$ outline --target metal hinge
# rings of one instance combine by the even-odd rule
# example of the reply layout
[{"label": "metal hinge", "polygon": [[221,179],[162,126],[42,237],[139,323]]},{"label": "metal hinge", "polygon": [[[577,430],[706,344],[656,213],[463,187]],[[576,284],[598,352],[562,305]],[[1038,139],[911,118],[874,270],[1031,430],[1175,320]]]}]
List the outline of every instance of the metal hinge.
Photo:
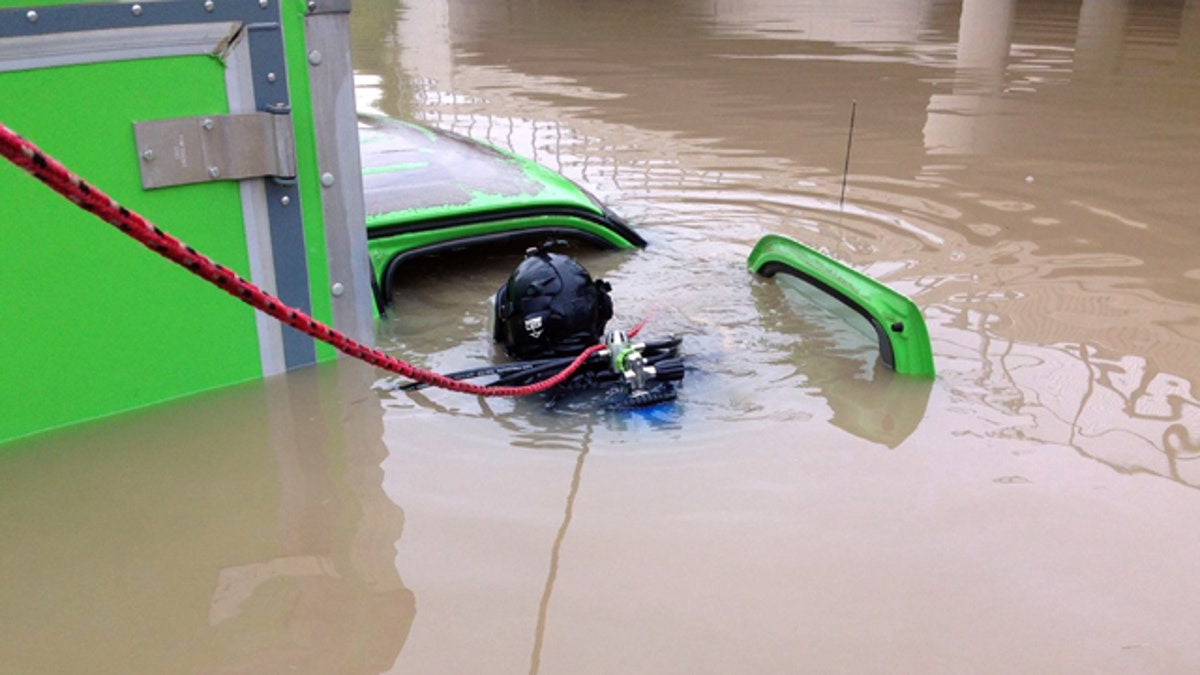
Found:
[{"label": "metal hinge", "polygon": [[349,14],[351,11],[351,0],[309,0],[306,4],[309,15],[330,14]]},{"label": "metal hinge", "polygon": [[217,181],[262,177],[295,178],[296,166],[291,114],[257,112],[248,114],[218,115],[135,122],[134,129],[144,189]]}]

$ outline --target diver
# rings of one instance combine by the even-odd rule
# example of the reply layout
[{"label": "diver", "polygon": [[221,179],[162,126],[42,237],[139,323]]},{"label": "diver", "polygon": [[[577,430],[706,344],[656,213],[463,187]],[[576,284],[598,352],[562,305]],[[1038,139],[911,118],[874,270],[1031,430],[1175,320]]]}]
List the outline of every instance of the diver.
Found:
[{"label": "diver", "polygon": [[[677,353],[682,340],[676,337],[634,342],[635,331],[604,331],[613,314],[610,284],[602,279],[593,279],[586,269],[571,257],[550,251],[558,242],[550,241],[528,249],[523,260],[494,294],[492,322],[494,339],[514,362],[446,374],[451,379],[462,380],[491,375],[499,377],[487,386],[520,386],[544,380],[570,365],[576,357],[594,345],[603,344],[568,380],[553,389],[547,406],[553,406],[560,397],[571,392],[602,391],[606,409],[639,408],[675,400],[677,393],[675,384],[684,377],[684,366]],[[412,383],[402,389],[422,389],[422,384]]]}]

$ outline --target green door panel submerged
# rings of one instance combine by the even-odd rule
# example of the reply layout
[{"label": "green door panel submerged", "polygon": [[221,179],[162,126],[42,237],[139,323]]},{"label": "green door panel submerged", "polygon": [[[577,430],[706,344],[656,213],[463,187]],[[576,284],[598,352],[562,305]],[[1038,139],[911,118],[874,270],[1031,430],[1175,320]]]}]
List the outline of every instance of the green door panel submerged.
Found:
[{"label": "green door panel submerged", "polygon": [[[0,291],[5,299],[0,307],[0,441],[151,404],[261,376],[254,311],[204,283],[64,199],[7,162],[0,162]],[[0,73],[0,120],[114,198],[244,276],[250,275],[238,184],[222,181],[146,192],[141,189],[132,121],[228,112],[222,62],[207,56],[186,56]]]},{"label": "green door panel submerged", "polygon": [[856,311],[869,321],[879,337],[881,357],[884,363],[899,373],[932,379],[935,374],[931,345],[926,325],[919,309],[912,300],[863,274],[792,239],[772,234],[764,237],[756,244],[749,257],[749,267],[756,273],[769,277],[781,272],[795,276],[821,289]]}]

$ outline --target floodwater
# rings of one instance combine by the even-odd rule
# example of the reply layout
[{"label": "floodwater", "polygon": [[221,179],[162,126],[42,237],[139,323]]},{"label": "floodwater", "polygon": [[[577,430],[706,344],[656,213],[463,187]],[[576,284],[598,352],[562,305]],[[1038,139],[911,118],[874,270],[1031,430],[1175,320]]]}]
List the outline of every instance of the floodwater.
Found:
[{"label": "floodwater", "polygon": [[[995,672],[1198,673],[1200,515],[1200,191],[1200,3],[1196,0],[954,1],[620,0],[356,0],[352,17],[360,108],[433,124],[516,150],[584,184],[635,225],[651,244],[641,253],[577,252],[590,270],[612,282],[619,326],[652,316],[646,334],[682,334],[689,371],[676,404],[636,413],[604,413],[577,402],[486,400],[438,391],[398,392],[385,374],[344,361],[25,441],[0,453],[0,672],[616,673]],[[771,231],[806,241],[912,296],[927,319],[939,376],[917,382],[882,370],[866,327],[788,279],[755,279],[744,262],[755,240]],[[449,371],[492,361],[487,302],[520,256],[514,251],[416,265],[397,290],[397,310],[379,326],[378,344],[403,359]],[[856,114],[843,207],[840,203],[852,104]]]}]

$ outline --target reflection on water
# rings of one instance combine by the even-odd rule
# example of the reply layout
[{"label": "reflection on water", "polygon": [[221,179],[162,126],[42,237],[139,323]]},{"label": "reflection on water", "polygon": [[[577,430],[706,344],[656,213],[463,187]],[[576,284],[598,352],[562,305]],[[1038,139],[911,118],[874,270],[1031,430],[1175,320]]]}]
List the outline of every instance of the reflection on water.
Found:
[{"label": "reflection on water", "polygon": [[[653,315],[648,333],[682,335],[689,371],[676,403],[636,414],[599,413],[582,402],[484,400],[437,391],[395,392],[393,378],[347,364],[314,369],[19,444],[0,453],[0,562],[1,662],[21,672],[576,672],[1194,672],[1199,661],[1193,603],[1200,581],[1178,573],[1179,561],[1200,556],[1200,540],[1187,535],[1200,493],[1200,265],[1196,261],[1194,162],[1200,154],[1200,6],[1196,0],[1037,0],[771,1],[370,0],[353,6],[359,107],[429,123],[515,150],[585,184],[637,226],[651,244],[641,253],[571,252],[613,285],[619,326]],[[403,358],[445,371],[477,366],[501,357],[490,341],[489,300],[522,252],[497,250],[411,266],[397,289],[397,311],[379,325],[378,344]],[[845,312],[786,279],[757,279],[744,268],[752,244],[767,231],[794,236],[910,294],[925,311],[940,377],[918,383],[880,368],[872,337]],[[850,100],[859,101],[846,205],[838,206]]]},{"label": "reflection on water", "polygon": [[924,136],[926,150],[931,154],[971,154],[993,150],[1000,138],[994,125],[1000,110],[1010,51],[1015,0],[963,0],[959,26],[959,38],[956,51],[954,84],[950,94],[935,93],[930,98]]},{"label": "reflection on water", "polygon": [[583,438],[572,476],[562,522],[557,532],[551,549],[549,569],[544,590],[538,606],[538,615],[530,667],[530,674],[539,672],[542,652],[544,645],[548,614],[562,554],[562,546],[570,526],[576,501],[581,483],[585,460],[590,448],[590,428]]},{"label": "reflection on water", "polygon": [[[756,282],[752,288],[765,333],[780,342],[773,352],[773,364],[787,364],[793,370],[784,377],[799,380],[806,389],[827,402],[832,411],[830,423],[860,438],[894,448],[910,436],[924,417],[932,387],[931,381],[897,375],[879,361],[876,334],[864,318],[827,296],[822,296],[790,277],[781,275],[772,280]],[[780,303],[780,290],[773,286],[781,286],[788,297]]]},{"label": "reflection on water", "polygon": [[6,672],[289,672],[380,671],[390,666],[404,643],[416,609],[394,563],[394,542],[403,534],[404,514],[381,490],[381,408],[369,389],[372,372],[347,363],[245,386],[96,425],[47,436],[0,454],[0,536],[4,541],[0,617],[6,636],[0,655]]},{"label": "reflection on water", "polygon": [[1103,354],[1101,348],[1084,343],[1068,343],[1035,347],[990,335],[983,324],[996,318],[979,315],[962,317],[982,331],[982,353],[990,365],[982,382],[972,381],[974,391],[960,390],[961,394],[1007,418],[993,434],[1067,445],[1083,456],[1098,461],[1124,474],[1145,473],[1169,478],[1189,487],[1200,488],[1200,463],[1189,462],[1200,458],[1196,429],[1200,429],[1200,405],[1187,378],[1163,371],[1145,356]]}]

